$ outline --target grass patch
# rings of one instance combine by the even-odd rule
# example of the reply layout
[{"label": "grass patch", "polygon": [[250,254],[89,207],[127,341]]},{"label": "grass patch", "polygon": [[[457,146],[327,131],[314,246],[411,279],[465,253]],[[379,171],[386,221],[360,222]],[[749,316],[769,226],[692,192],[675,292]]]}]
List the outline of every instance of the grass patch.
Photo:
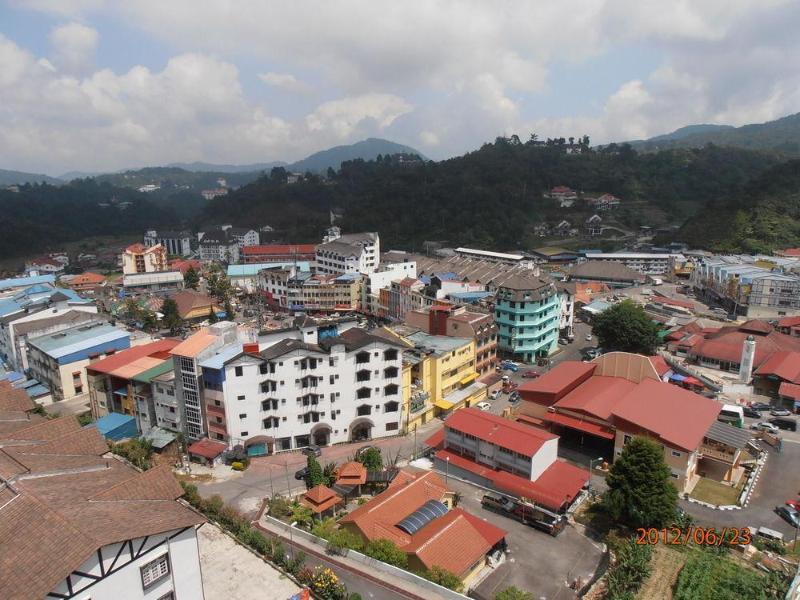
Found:
[{"label": "grass patch", "polygon": [[701,478],[690,495],[694,499],[719,506],[724,505],[737,505],[739,497],[742,491],[744,483],[744,477],[741,483],[734,487],[722,484],[706,478]]},{"label": "grass patch", "polygon": [[175,477],[180,481],[189,483],[196,482],[210,482],[213,478],[211,474],[190,474],[188,475],[184,473],[174,473]]},{"label": "grass patch", "polygon": [[637,600],[672,600],[672,588],[687,558],[688,554],[659,543],[654,549],[650,564],[651,570],[650,576],[646,579],[636,596]]}]

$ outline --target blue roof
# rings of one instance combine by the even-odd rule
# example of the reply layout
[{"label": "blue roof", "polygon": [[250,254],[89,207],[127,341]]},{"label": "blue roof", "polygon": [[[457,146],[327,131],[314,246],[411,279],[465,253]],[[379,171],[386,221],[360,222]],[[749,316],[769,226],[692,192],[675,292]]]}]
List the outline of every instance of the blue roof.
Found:
[{"label": "blue roof", "polygon": [[0,317],[17,312],[22,310],[22,308],[15,300],[10,298],[0,300]]},{"label": "blue roof", "polygon": [[135,418],[136,417],[119,413],[111,413],[97,420],[93,425],[97,427],[98,431],[105,436],[109,433],[119,428],[127,426],[132,422],[134,423],[133,429],[136,430],[135,423]]},{"label": "blue roof", "polygon": [[439,278],[439,280],[444,281],[458,280],[459,278],[457,273],[453,272],[446,272],[442,273],[434,273],[435,276]]},{"label": "blue roof", "polygon": [[242,344],[234,344],[232,345],[224,346],[219,352],[199,362],[199,367],[217,370],[223,369],[225,363],[243,352]]},{"label": "blue roof", "polygon": [[[37,348],[49,356],[58,360],[62,364],[82,359],[73,355],[85,353],[97,348],[100,353],[110,348],[120,349],[130,347],[130,334],[126,331],[106,323],[94,322],[73,327],[54,333],[32,338],[28,341],[29,345]],[[73,360],[68,360],[73,356]]]},{"label": "blue roof", "polygon": [[492,292],[484,291],[475,291],[473,292],[455,292],[447,294],[451,298],[467,301],[479,300],[493,295]]},{"label": "blue roof", "polygon": [[50,393],[50,389],[48,387],[41,384],[37,384],[27,388],[25,390],[27,394],[30,398],[37,398],[41,396],[46,395]]},{"label": "blue roof", "polygon": [[430,284],[431,280],[431,276],[426,275],[422,275],[417,278],[426,285]]},{"label": "blue roof", "polygon": [[8,279],[0,280],[0,290],[2,290],[36,284],[43,283],[54,283],[56,279],[54,274],[47,274],[45,275],[41,275]]},{"label": "blue roof", "polygon": [[229,265],[227,269],[227,277],[256,276],[261,269],[277,268],[281,268],[285,269],[296,265],[297,269],[300,271],[310,272],[310,261],[299,261],[297,262],[283,262],[261,263],[234,265]]},{"label": "blue roof", "polygon": [[583,308],[591,311],[602,312],[610,308],[611,304],[605,301],[601,300],[595,300],[590,303]]}]

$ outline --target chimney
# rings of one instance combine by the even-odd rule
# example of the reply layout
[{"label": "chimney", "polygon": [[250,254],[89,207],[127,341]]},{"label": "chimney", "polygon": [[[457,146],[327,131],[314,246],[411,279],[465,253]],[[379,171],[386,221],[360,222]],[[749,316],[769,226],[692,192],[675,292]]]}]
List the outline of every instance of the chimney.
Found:
[{"label": "chimney", "polygon": [[744,343],[741,357],[739,375],[739,381],[742,383],[747,384],[751,381],[754,363],[754,359],[756,347],[756,341],[752,335],[748,335]]}]

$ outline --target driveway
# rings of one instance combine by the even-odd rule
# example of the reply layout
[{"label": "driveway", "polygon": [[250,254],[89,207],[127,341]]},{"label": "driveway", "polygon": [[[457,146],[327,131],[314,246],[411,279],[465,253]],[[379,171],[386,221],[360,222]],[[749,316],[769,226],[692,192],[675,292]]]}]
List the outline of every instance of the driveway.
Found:
[{"label": "driveway", "polygon": [[460,507],[507,531],[507,540],[509,551],[506,561],[496,569],[473,590],[470,595],[477,598],[492,600],[499,591],[511,586],[533,593],[535,598],[562,599],[576,598],[575,592],[569,587],[569,583],[578,578],[585,582],[593,576],[603,554],[601,546],[588,539],[572,526],[568,526],[557,538],[499,514],[483,509],[480,501],[486,491],[468,483],[450,478],[447,483],[450,489],[461,494]]},{"label": "driveway", "polygon": [[[294,478],[295,472],[307,465],[307,457],[298,451],[293,451],[253,459],[247,470],[218,481],[196,482],[199,492],[206,497],[216,494],[221,496],[225,502],[235,507],[245,514],[255,514],[262,499],[273,494],[292,495],[305,491],[305,483]],[[423,426],[414,434],[355,443],[341,444],[322,448],[322,456],[317,458],[322,466],[330,462],[341,464],[352,459],[359,448],[365,446],[373,446],[381,449],[385,464],[397,456],[400,461],[408,460],[415,449],[419,452],[424,441],[442,427],[442,421],[436,419]]]},{"label": "driveway", "polygon": [[770,448],[768,457],[752,495],[748,506],[740,510],[722,511],[712,509],[682,500],[680,505],[702,525],[712,525],[719,528],[727,526],[740,528],[746,526],[764,526],[782,532],[787,540],[793,540],[796,530],[773,511],[775,507],[784,504],[787,499],[796,499],[800,493],[800,471],[797,466],[800,462],[800,442],[785,440],[780,453]]}]

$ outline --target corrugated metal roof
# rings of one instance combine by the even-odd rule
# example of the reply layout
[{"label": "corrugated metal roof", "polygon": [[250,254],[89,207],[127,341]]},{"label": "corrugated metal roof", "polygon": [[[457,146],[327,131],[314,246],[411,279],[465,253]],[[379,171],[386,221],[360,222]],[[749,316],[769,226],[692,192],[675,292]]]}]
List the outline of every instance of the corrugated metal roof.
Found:
[{"label": "corrugated metal roof", "polygon": [[711,426],[705,436],[712,440],[720,442],[735,448],[744,448],[753,436],[750,431],[736,427],[728,423],[724,423],[716,420]]},{"label": "corrugated metal roof", "polygon": [[49,334],[31,339],[27,342],[53,358],[58,358],[72,353],[81,351],[103,343],[125,338],[131,336],[128,332],[106,323],[90,323],[71,328],[53,334]]}]

